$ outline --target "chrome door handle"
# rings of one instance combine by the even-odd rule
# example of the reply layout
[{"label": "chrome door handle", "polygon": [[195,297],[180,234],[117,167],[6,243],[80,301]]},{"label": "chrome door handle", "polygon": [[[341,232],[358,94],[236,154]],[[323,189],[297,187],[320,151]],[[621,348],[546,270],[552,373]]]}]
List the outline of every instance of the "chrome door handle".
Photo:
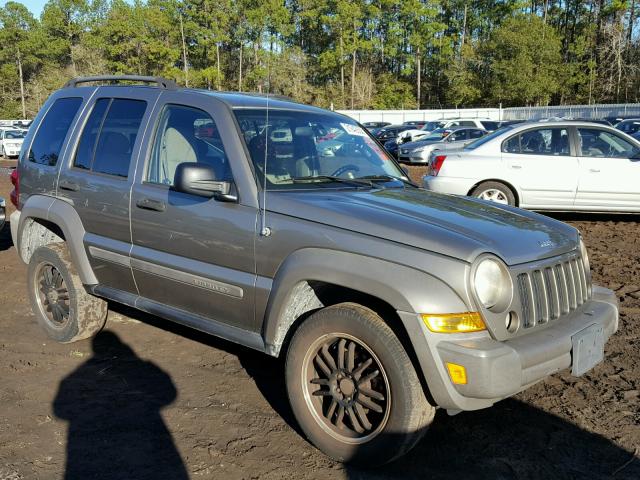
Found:
[{"label": "chrome door handle", "polygon": [[71,181],[65,180],[61,180],[59,183],[59,188],[63,190],[72,191],[78,191],[80,190],[80,186],[76,183]]},{"label": "chrome door handle", "polygon": [[601,171],[598,169],[591,168],[588,170],[592,173],[598,173]]},{"label": "chrome door handle", "polygon": [[511,165],[511,168],[516,169],[520,169],[523,167],[520,165]]},{"label": "chrome door handle", "polygon": [[136,204],[137,207],[143,209],[156,211],[160,212],[164,212],[166,209],[166,205],[164,202],[147,198],[144,198],[137,201]]}]

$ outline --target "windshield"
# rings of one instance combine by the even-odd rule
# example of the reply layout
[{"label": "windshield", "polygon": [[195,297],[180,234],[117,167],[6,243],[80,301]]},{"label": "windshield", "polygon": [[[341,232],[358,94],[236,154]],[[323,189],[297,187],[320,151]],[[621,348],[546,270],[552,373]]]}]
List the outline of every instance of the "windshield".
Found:
[{"label": "windshield", "polygon": [[422,127],[422,130],[427,131],[433,131],[442,127],[446,124],[442,121],[431,121],[427,123]]},{"label": "windshield", "polygon": [[266,173],[267,189],[310,188],[325,188],[329,182],[339,184],[341,188],[362,185],[357,183],[340,182],[340,179],[351,179],[383,177],[405,178],[405,174],[371,136],[353,120],[333,114],[279,110],[270,110],[268,116],[266,109],[234,111],[261,184]]},{"label": "windshield", "polygon": [[25,137],[26,133],[26,132],[21,131],[17,130],[7,130],[5,133],[5,138],[8,139],[21,139]]},{"label": "windshield", "polygon": [[441,140],[447,136],[452,131],[445,129],[440,128],[435,130],[428,135],[419,139],[422,141],[426,141]]},{"label": "windshield", "polygon": [[494,138],[501,135],[514,127],[510,126],[506,126],[501,128],[479,138],[468,144],[464,148],[464,150],[473,150],[490,141]]}]

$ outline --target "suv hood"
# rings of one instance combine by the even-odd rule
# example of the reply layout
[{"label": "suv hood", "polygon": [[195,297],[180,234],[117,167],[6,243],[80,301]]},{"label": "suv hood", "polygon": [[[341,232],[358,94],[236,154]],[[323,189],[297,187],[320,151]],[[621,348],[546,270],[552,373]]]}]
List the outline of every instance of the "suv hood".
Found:
[{"label": "suv hood", "polygon": [[477,199],[440,194],[420,189],[374,189],[365,191],[347,190],[322,190],[320,186],[317,191],[290,191],[270,192],[268,204],[270,211],[368,235],[472,262],[479,253],[490,252],[502,258],[509,266],[559,255],[578,248],[579,237],[577,229],[563,223],[541,215],[511,207],[497,205]]}]

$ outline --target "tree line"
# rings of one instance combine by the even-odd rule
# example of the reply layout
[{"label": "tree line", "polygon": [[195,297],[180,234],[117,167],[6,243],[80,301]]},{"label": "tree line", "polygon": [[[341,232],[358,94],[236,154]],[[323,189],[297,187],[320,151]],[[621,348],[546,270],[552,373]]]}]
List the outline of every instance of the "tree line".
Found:
[{"label": "tree line", "polygon": [[324,107],[368,109],[484,106],[501,104],[505,106],[618,102],[638,102],[640,43],[637,33],[638,0],[144,0],[49,0],[38,19],[21,3],[9,1],[0,11],[0,118],[32,117],[51,92],[73,76],[103,74],[162,75],[190,88],[277,93]]}]

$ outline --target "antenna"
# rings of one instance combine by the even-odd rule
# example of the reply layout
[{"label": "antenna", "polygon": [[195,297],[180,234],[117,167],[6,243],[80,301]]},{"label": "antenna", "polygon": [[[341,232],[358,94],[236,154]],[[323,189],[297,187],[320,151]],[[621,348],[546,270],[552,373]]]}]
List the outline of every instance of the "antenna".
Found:
[{"label": "antenna", "polygon": [[267,237],[271,235],[271,229],[266,224],[266,203],[267,181],[267,169],[269,137],[270,133],[269,116],[270,86],[270,69],[271,51],[267,59],[267,81],[266,104],[266,109],[265,138],[263,180],[263,193],[261,217],[261,223],[260,236]]}]

